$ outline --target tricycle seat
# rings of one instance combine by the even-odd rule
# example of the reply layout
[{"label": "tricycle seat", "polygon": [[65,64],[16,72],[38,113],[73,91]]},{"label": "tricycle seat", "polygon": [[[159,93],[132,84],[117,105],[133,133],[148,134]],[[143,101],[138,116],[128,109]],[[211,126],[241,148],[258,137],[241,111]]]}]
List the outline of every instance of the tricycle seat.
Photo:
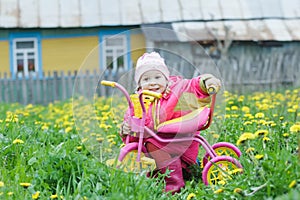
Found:
[{"label": "tricycle seat", "polygon": [[200,130],[208,123],[209,116],[210,112],[210,108],[206,107],[201,107],[181,117],[176,118],[171,120],[169,120],[158,125],[157,130],[157,132],[162,133],[193,133]]}]

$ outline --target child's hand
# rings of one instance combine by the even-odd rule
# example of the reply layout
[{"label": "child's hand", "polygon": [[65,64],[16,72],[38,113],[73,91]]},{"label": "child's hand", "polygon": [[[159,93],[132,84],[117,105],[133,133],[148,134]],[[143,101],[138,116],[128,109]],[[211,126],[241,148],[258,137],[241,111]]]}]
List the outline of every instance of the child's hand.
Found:
[{"label": "child's hand", "polygon": [[125,121],[124,121],[121,126],[120,136],[121,135],[123,137],[131,133],[131,128],[129,124]]},{"label": "child's hand", "polygon": [[206,88],[208,88],[214,86],[218,88],[222,87],[221,86],[221,81],[215,77],[213,75],[212,77],[206,80],[205,83]]},{"label": "child's hand", "polygon": [[206,90],[210,87],[215,87],[219,89],[221,86],[221,81],[214,76],[210,74],[203,74],[202,76],[201,74],[200,85],[200,86],[203,91],[208,91]]}]

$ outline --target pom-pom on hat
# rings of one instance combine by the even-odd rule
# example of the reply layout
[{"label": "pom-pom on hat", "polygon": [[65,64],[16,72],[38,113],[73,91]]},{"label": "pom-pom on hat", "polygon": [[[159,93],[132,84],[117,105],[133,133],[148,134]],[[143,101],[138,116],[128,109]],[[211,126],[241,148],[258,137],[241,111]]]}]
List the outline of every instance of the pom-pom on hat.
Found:
[{"label": "pom-pom on hat", "polygon": [[141,77],[145,72],[152,70],[156,70],[161,72],[166,78],[168,81],[170,73],[165,63],[163,58],[161,57],[159,53],[155,52],[150,52],[152,53],[144,53],[137,61],[136,69],[135,72],[135,76],[134,78],[136,83],[138,84]]}]

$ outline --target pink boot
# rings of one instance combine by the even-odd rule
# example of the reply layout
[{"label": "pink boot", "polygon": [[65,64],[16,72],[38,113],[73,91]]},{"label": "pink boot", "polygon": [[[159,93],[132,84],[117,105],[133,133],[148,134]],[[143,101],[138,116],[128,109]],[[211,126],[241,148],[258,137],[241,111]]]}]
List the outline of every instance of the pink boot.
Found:
[{"label": "pink boot", "polygon": [[170,171],[171,171],[167,178],[165,176],[166,186],[165,191],[168,192],[172,192],[172,194],[177,193],[175,192],[180,192],[180,189],[185,186],[185,185],[182,172],[181,160],[179,159],[177,159],[171,163],[165,168],[164,168],[160,171],[164,172],[163,171],[165,172],[166,168]]}]

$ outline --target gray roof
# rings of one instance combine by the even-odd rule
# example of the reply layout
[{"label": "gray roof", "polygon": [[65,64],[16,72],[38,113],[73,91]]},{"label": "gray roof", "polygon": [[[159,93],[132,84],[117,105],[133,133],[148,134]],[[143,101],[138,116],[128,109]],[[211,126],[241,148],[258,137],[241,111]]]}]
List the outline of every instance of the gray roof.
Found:
[{"label": "gray roof", "polygon": [[156,24],[167,23],[171,25],[174,30],[183,32],[189,34],[194,38],[201,39],[211,39],[211,31],[217,31],[220,36],[224,35],[224,27],[228,27],[235,32],[234,37],[241,40],[263,40],[267,39],[280,40],[300,40],[300,0],[192,0],[0,0],[0,28],[31,28],[82,27],[107,26],[122,26],[148,24]]}]

